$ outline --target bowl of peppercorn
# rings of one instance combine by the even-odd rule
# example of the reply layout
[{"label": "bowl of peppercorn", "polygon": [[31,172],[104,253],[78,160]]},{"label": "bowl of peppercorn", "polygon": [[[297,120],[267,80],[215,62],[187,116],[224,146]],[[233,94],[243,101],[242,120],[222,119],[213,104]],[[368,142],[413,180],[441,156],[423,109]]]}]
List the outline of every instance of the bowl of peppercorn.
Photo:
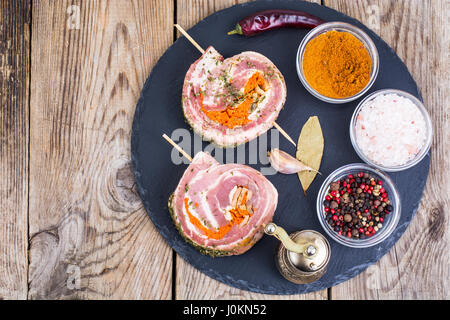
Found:
[{"label": "bowl of peppercorn", "polygon": [[334,240],[343,245],[354,248],[365,248],[379,244],[390,236],[398,224],[401,212],[400,196],[393,182],[386,174],[374,167],[360,163],[354,163],[339,168],[330,174],[323,183],[319,191],[316,206],[319,221],[326,233]]}]

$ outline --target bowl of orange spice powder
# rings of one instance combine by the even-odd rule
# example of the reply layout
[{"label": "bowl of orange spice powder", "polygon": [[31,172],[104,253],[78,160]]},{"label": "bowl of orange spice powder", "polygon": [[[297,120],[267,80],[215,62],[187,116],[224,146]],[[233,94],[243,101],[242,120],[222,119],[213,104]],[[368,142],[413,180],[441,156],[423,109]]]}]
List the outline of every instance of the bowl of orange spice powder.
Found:
[{"label": "bowl of orange spice powder", "polygon": [[372,86],[378,74],[379,62],[378,52],[375,45],[368,35],[358,28],[350,24],[342,22],[328,22],[313,29],[305,36],[300,45],[297,54],[297,73],[304,87],[314,96],[329,103],[345,103],[359,98]]}]

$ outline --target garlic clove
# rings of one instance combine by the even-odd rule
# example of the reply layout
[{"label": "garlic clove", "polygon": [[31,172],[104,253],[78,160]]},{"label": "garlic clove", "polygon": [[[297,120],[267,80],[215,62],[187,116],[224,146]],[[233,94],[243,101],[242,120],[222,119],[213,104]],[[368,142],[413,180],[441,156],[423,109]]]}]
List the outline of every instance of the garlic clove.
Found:
[{"label": "garlic clove", "polygon": [[287,153],[278,149],[273,149],[268,152],[268,157],[271,164],[274,169],[279,172],[285,174],[293,174],[302,171],[312,171],[320,173],[316,170],[312,168],[307,166],[297,159],[293,157]]}]

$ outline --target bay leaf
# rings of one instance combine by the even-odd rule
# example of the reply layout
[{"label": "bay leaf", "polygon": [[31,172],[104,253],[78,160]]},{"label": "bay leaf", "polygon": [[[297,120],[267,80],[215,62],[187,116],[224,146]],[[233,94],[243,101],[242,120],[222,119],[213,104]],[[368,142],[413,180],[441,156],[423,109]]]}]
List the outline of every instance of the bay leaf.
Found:
[{"label": "bay leaf", "polygon": [[[324,147],[324,140],[322,131],[319,120],[317,116],[314,116],[309,118],[302,128],[297,145],[297,149],[296,158],[308,166],[318,171],[321,163]],[[301,184],[305,194],[307,190],[317,175],[317,172],[311,171],[303,171],[298,173]]]}]

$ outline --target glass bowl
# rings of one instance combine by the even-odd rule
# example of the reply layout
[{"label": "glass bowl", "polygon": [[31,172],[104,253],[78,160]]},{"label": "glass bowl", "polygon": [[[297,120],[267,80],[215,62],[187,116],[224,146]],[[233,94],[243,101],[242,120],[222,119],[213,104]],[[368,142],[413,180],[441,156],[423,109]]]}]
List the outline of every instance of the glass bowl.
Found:
[{"label": "glass bowl", "polygon": [[[359,103],[352,116],[349,129],[350,139],[354,149],[360,158],[365,162],[383,171],[392,172],[405,170],[412,167],[421,161],[426,155],[431,147],[432,139],[432,123],[429,115],[422,102],[412,95],[403,91],[395,89],[382,89],[384,90],[379,90],[372,93],[366,97]],[[380,95],[384,95],[385,94],[395,94],[409,99],[416,105],[424,117],[425,122],[427,129],[427,134],[425,142],[421,149],[413,159],[403,165],[392,167],[384,166],[368,158],[359,147],[356,140],[356,123],[357,117],[362,107],[369,101]]]},{"label": "glass bowl", "polygon": [[[401,211],[401,204],[399,194],[392,180],[386,174],[374,167],[361,163],[352,163],[339,168],[333,172],[325,179],[319,191],[316,203],[317,214],[320,224],[328,235],[337,242],[343,245],[354,248],[365,248],[377,245],[388,238],[395,229],[399,222]],[[364,239],[359,239],[349,238],[344,235],[339,235],[338,232],[334,231],[327,221],[326,216],[325,208],[323,204],[325,197],[328,193],[331,182],[338,180],[350,174],[355,176],[360,172],[366,172],[378,179],[383,180],[383,187],[387,192],[393,209],[390,213],[385,215],[382,228],[373,235]]]},{"label": "glass bowl", "polygon": [[[375,81],[378,74],[379,66],[379,60],[377,48],[369,36],[360,29],[353,25],[342,22],[329,22],[320,25],[313,29],[305,36],[300,44],[297,52],[296,61],[297,74],[304,87],[314,96],[321,100],[329,103],[340,104],[349,102],[357,99],[366,93]],[[362,42],[368,51],[372,61],[370,76],[370,79],[368,83],[361,91],[354,95],[346,98],[332,98],[322,95],[310,86],[306,80],[303,71],[303,57],[306,46],[309,42],[311,40],[321,34],[333,30],[344,32],[347,32],[353,35]]]}]

